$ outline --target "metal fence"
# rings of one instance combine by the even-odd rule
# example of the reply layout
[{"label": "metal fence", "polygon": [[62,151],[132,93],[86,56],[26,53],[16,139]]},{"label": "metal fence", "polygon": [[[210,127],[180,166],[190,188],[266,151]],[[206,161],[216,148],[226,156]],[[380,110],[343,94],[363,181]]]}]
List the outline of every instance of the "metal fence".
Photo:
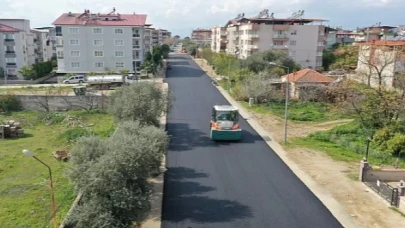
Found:
[{"label": "metal fence", "polygon": [[364,170],[362,179],[364,183],[376,192],[391,204],[391,206],[399,207],[399,193],[397,188],[395,188],[387,183],[380,181],[377,176],[373,175],[370,171]]}]

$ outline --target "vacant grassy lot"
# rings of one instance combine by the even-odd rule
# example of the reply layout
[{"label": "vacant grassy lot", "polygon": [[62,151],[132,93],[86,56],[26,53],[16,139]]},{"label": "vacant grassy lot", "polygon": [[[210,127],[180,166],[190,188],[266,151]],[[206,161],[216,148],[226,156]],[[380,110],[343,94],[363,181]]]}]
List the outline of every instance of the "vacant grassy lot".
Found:
[{"label": "vacant grassy lot", "polygon": [[51,167],[53,174],[56,201],[59,223],[63,219],[70,207],[75,197],[73,190],[65,174],[67,163],[57,161],[52,155],[52,151],[69,149],[76,138],[82,135],[94,134],[108,136],[114,129],[113,117],[102,112],[93,111],[88,113],[84,111],[75,111],[64,113],[57,113],[45,114],[37,112],[25,111],[14,113],[10,115],[0,115],[0,121],[11,120],[20,121],[27,136],[21,138],[0,140],[0,227],[4,228],[25,227],[43,227],[49,222],[51,217],[49,177],[47,168],[34,159],[26,156],[22,152],[23,148],[29,150]]},{"label": "vacant grassy lot", "polygon": [[[349,116],[344,114],[331,105],[323,103],[317,102],[295,102],[291,101],[288,105],[288,120],[307,122],[319,122],[350,118]],[[270,102],[250,107],[247,102],[242,102],[242,105],[246,108],[252,111],[263,114],[270,114],[275,115],[279,117],[284,118],[285,108],[285,104],[283,101],[282,103]]]},{"label": "vacant grassy lot", "polygon": [[[309,135],[308,137],[302,138],[297,138],[289,142],[289,146],[296,147],[303,147],[315,149],[324,152],[332,158],[339,161],[358,163],[366,155],[366,134],[362,129],[359,124],[354,121],[353,122],[343,125],[335,127],[328,131],[317,132]],[[398,158],[386,153],[383,153],[377,150],[372,141],[369,150],[369,154],[368,161],[375,166],[395,166],[398,162],[398,167],[405,168],[405,157]]]}]

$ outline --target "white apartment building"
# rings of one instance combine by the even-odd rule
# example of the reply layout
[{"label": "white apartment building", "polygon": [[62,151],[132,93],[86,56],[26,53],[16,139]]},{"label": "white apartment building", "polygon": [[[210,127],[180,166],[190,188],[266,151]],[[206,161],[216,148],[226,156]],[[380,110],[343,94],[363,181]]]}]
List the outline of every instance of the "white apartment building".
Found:
[{"label": "white apartment building", "polygon": [[113,11],[107,14],[95,13],[91,13],[90,10],[86,10],[82,13],[64,13],[54,22],[56,34],[56,45],[58,68],[57,73],[83,73],[96,72],[100,73],[106,70],[119,71],[123,69],[127,69],[132,73],[140,73],[140,66],[144,61],[145,49],[150,45],[145,42],[145,36],[148,25],[145,24],[147,15],[135,14],[122,14],[116,13],[114,7]]},{"label": "white apartment building", "polygon": [[23,19],[0,19],[0,48],[0,65],[4,70],[9,79],[23,79],[21,75],[19,75],[19,71],[23,66],[35,64],[34,44],[33,35],[30,31],[30,21]]},{"label": "white apartment building", "polygon": [[33,33],[34,37],[33,42],[35,46],[34,51],[36,55],[35,63],[50,61],[53,56],[53,43],[52,43],[50,35],[49,30],[41,29],[42,30],[36,29],[31,29],[31,33]]},{"label": "white apartment building", "polygon": [[294,60],[304,68],[316,69],[322,66],[322,56],[324,47],[325,35],[325,26],[320,24],[326,20],[314,19],[293,18],[281,19],[277,19],[273,17],[259,17],[253,18],[239,17],[239,18],[231,20],[225,25],[227,32],[227,53],[232,54],[236,54],[239,58],[244,59],[253,54],[270,50],[276,50],[285,51]]},{"label": "white apartment building", "polygon": [[226,50],[227,38],[227,28],[225,27],[214,27],[213,29],[212,27],[212,32],[211,49],[212,51],[217,53]]}]

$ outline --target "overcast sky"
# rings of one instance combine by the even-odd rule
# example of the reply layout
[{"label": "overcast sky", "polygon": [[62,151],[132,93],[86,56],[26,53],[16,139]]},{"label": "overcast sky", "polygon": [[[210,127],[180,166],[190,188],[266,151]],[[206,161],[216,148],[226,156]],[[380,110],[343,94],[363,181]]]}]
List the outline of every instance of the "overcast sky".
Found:
[{"label": "overcast sky", "polygon": [[245,13],[245,16],[255,16],[263,9],[269,9],[269,13],[273,12],[276,18],[289,17],[294,11],[305,10],[304,18],[320,18],[330,20],[325,25],[336,26],[342,26],[349,29],[365,26],[370,26],[379,22],[385,25],[394,25],[405,24],[405,0],[284,0],[168,0],[117,0],[113,1],[99,0],[0,0],[0,18],[21,18],[31,20],[31,28],[49,26],[59,16],[70,11],[79,13],[89,8],[92,12],[108,13],[114,6],[118,13],[140,13],[148,15],[147,22],[158,28],[164,28],[172,31],[173,35],[190,36],[192,28],[210,28],[217,25],[224,25],[228,20],[233,18],[239,13]]}]

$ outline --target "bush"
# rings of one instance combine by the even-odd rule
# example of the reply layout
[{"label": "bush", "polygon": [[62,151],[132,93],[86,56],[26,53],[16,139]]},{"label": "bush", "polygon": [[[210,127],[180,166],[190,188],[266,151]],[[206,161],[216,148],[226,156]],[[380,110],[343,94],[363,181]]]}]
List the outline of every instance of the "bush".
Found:
[{"label": "bush", "polygon": [[60,139],[65,140],[69,142],[73,142],[77,140],[79,138],[85,136],[90,136],[92,133],[87,130],[83,128],[78,127],[74,127],[74,128],[68,130],[59,136]]},{"label": "bush", "polygon": [[148,83],[136,83],[122,88],[111,95],[109,101],[110,102],[109,111],[114,115],[116,122],[127,121],[139,121],[143,125],[150,125],[159,126],[160,122],[159,118],[166,109],[168,100],[159,87],[153,83]]},{"label": "bush", "polygon": [[38,116],[39,121],[44,123],[46,125],[53,125],[62,123],[65,119],[66,117],[63,113],[51,112],[41,112]]},{"label": "bush", "polygon": [[68,220],[69,224],[78,227],[129,227],[132,223],[141,221],[150,209],[149,197],[151,192],[148,178],[155,174],[160,165],[160,161],[168,146],[168,137],[164,131],[153,126],[146,126],[139,122],[123,121],[113,136],[105,140],[94,136],[79,139],[71,151],[72,155],[72,165],[69,171],[69,175],[77,190],[83,193],[81,204],[73,210]]},{"label": "bush", "polygon": [[21,104],[17,96],[11,94],[7,94],[5,95],[0,95],[0,112],[6,112],[17,111],[21,110]]}]

